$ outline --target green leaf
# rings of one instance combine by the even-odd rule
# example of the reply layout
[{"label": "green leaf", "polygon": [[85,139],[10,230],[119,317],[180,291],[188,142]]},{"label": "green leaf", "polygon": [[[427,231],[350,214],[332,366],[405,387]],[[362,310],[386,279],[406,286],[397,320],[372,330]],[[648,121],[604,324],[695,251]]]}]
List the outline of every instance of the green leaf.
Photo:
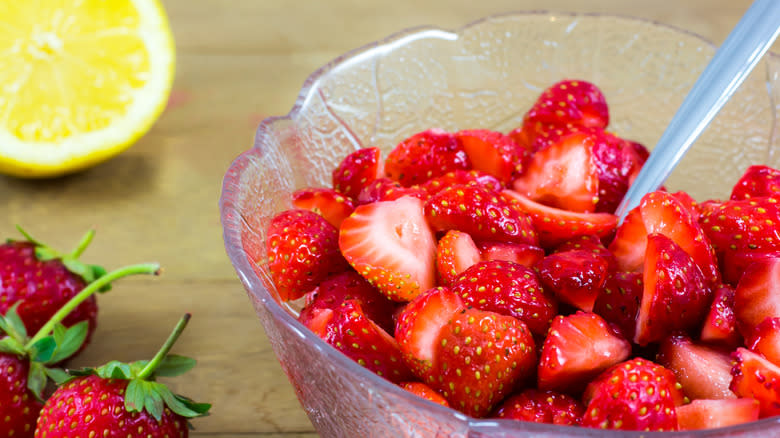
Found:
[{"label": "green leaf", "polygon": [[40,363],[31,361],[28,376],[27,388],[33,393],[37,399],[42,400],[42,393],[47,381],[47,377],[44,366]]},{"label": "green leaf", "polygon": [[142,412],[144,405],[144,393],[140,383],[144,381],[137,379],[135,379],[130,381],[125,390],[125,407],[128,412]]},{"label": "green leaf", "polygon": [[86,339],[89,325],[88,321],[82,321],[67,329],[66,329],[60,324],[55,325],[55,340],[58,327],[64,332],[61,336],[61,340],[57,342],[57,349],[53,355],[46,363],[57,363],[71,357],[82,345]]},{"label": "green leaf", "polygon": [[65,335],[65,334],[67,330],[65,326],[60,323],[56,323],[54,327],[52,334],[57,345],[62,345]]},{"label": "green leaf", "polygon": [[42,338],[33,344],[30,349],[30,356],[34,362],[46,363],[50,361],[54,353],[57,348],[57,344],[52,336],[49,336]]},{"label": "green leaf", "polygon": [[63,370],[58,368],[44,368],[46,375],[54,381],[57,385],[61,385],[74,377],[69,374]]},{"label": "green leaf", "polygon": [[10,337],[7,337],[0,339],[0,353],[6,353],[15,355],[20,356],[24,356],[26,353],[24,347],[24,345],[15,339]]},{"label": "green leaf", "polygon": [[158,390],[168,408],[175,413],[187,418],[193,418],[207,415],[211,405],[204,403],[196,403],[186,397],[175,395],[164,385],[160,384]]},{"label": "green leaf", "polygon": [[94,280],[91,269],[89,269],[87,265],[80,261],[71,257],[67,256],[62,259],[63,265],[71,272],[81,277],[86,283],[90,283]]},{"label": "green leaf", "polygon": [[27,332],[23,322],[17,313],[17,309],[22,302],[17,302],[10,308],[9,308],[4,317],[0,317],[0,328],[9,336],[23,343],[27,340]]},{"label": "green leaf", "polygon": [[60,254],[56,251],[46,246],[35,246],[35,255],[38,260],[43,261],[48,261],[60,258]]},{"label": "green leaf", "polygon": [[131,368],[128,364],[117,361],[111,361],[105,365],[96,369],[97,374],[101,377],[109,379],[130,379],[132,376]]},{"label": "green leaf", "polygon": [[147,412],[153,416],[157,421],[161,420],[165,404],[161,395],[158,391],[158,386],[164,386],[154,382],[145,381],[141,379],[137,379],[144,393],[144,406]]},{"label": "green leaf", "polygon": [[[92,272],[93,281],[107,274],[106,269],[101,266],[95,265],[87,265]],[[102,287],[97,291],[100,293],[104,293],[112,289],[111,282]]]},{"label": "green leaf", "polygon": [[161,361],[154,373],[156,376],[165,377],[175,377],[184,374],[193,368],[197,362],[196,360],[188,357],[177,355],[169,354]]}]

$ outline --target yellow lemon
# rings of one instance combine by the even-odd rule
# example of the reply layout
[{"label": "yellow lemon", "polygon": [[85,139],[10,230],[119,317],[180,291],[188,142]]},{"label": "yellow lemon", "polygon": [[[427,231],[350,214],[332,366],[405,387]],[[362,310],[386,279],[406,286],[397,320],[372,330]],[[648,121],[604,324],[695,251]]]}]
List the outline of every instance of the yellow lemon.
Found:
[{"label": "yellow lemon", "polygon": [[165,107],[173,78],[175,55],[173,40],[164,10],[157,0],[1,0],[0,5],[0,172],[22,177],[50,177],[81,170],[112,157],[128,147],[148,130]]}]

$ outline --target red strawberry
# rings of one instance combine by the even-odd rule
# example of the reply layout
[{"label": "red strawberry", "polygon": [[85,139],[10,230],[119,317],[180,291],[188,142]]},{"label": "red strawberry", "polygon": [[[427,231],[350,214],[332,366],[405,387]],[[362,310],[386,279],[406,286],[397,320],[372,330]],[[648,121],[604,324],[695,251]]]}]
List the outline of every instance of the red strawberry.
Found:
[{"label": "red strawberry", "polygon": [[520,393],[510,397],[503,403],[494,416],[497,418],[559,425],[574,426],[579,425],[584,409],[580,402],[568,395],[551,391],[541,391],[534,389],[527,389]]},{"label": "red strawberry", "polygon": [[728,352],[704,345],[695,343],[687,336],[672,336],[662,341],[656,361],[674,373],[685,394],[692,399],[727,399],[736,397],[729,387],[731,380],[731,362]]},{"label": "red strawberry", "polygon": [[483,261],[502,260],[513,262],[531,268],[536,265],[537,262],[543,258],[545,254],[543,249],[533,245],[501,242],[481,242],[479,246],[481,250],[481,256]]},{"label": "red strawberry", "polygon": [[723,281],[729,285],[736,287],[744,273],[750,265],[759,262],[763,263],[767,260],[776,258],[780,258],[780,248],[776,249],[764,251],[739,250],[728,254],[727,261],[721,262],[722,268],[722,273]]},{"label": "red strawberry", "polygon": [[579,312],[564,317],[560,315],[554,319],[543,345],[538,366],[538,388],[542,390],[551,390],[575,394],[583,390],[587,383],[608,368],[627,359],[631,352],[631,344],[611,329],[601,317],[592,313]]},{"label": "red strawberry", "polygon": [[546,89],[525,116],[523,126],[538,124],[550,124],[563,125],[569,124],[589,127],[606,128],[609,122],[609,114],[606,100],[602,92],[594,84],[580,80],[563,80]]},{"label": "red strawberry", "polygon": [[474,169],[490,174],[502,182],[507,183],[511,181],[514,174],[522,171],[524,161],[527,157],[527,151],[521,147],[510,137],[498,132],[483,129],[481,130],[466,130],[460,131],[455,134],[460,141]]},{"label": "red strawberry", "polygon": [[747,168],[745,172],[733,188],[730,198],[732,200],[744,200],[759,197],[763,197],[780,195],[780,171],[770,167],[762,165],[754,165]]},{"label": "red strawberry", "polygon": [[468,233],[474,240],[503,241],[516,243],[537,244],[537,236],[529,218],[521,211],[515,207],[500,193],[496,193],[480,186],[471,186],[458,185],[448,187],[430,198],[425,204],[425,215],[431,227],[436,231],[457,230]]},{"label": "red strawberry", "polygon": [[535,272],[521,265],[501,260],[480,262],[468,268],[455,279],[451,286],[452,292],[461,297],[465,303],[478,309],[497,313],[512,316],[524,322],[535,335],[543,336],[557,311],[557,304],[545,294]]},{"label": "red strawberry", "polygon": [[514,190],[534,201],[549,206],[577,212],[593,212],[598,202],[599,179],[593,152],[596,137],[582,133],[576,133],[562,138],[557,142],[544,149],[537,152],[532,156],[523,172],[512,183]]},{"label": "red strawberry", "polygon": [[643,146],[637,143],[624,140],[612,134],[597,128],[591,128],[587,130],[594,139],[593,157],[598,176],[598,202],[595,207],[595,211],[600,212],[613,213],[621,201],[634,178],[639,172],[647,157],[642,155]]},{"label": "red strawberry", "polygon": [[21,358],[13,354],[0,353],[0,405],[2,413],[0,418],[4,421],[0,421],[0,435],[7,437],[32,437],[37,419],[43,405],[30,390],[28,386],[29,360]]},{"label": "red strawberry", "polygon": [[403,389],[427,400],[441,405],[447,407],[449,407],[447,400],[429,386],[420,382],[403,382],[399,384]]},{"label": "red strawberry", "polygon": [[359,273],[389,298],[395,301],[409,301],[422,292],[432,287],[435,282],[435,261],[436,241],[425,220],[422,201],[413,197],[405,196],[393,201],[386,201],[358,206],[351,216],[343,221],[339,236],[339,246],[343,255],[355,269]]},{"label": "red strawberry", "polygon": [[628,186],[630,187],[640,172],[642,167],[648,158],[649,156],[649,151],[643,144],[630,140],[624,140],[626,144],[624,146],[625,161],[632,164],[627,176]]},{"label": "red strawberry", "polygon": [[400,182],[404,186],[410,186],[423,183],[428,180],[458,169],[466,170],[470,168],[471,164],[462,144],[455,135],[438,129],[432,129],[414,135],[398,144],[394,150],[389,153],[385,162],[385,172],[392,180]]},{"label": "red strawberry", "polygon": [[346,156],[332,174],[333,188],[348,197],[356,199],[361,191],[370,183],[384,174],[383,164],[379,148],[373,147],[356,150]]},{"label": "red strawberry", "polygon": [[692,258],[670,239],[662,234],[649,234],[643,279],[644,285],[643,294],[638,315],[634,342],[641,345],[659,341],[676,330],[689,330],[700,326],[710,307],[712,299],[712,292]]},{"label": "red strawberry", "polygon": [[188,419],[206,415],[210,408],[209,404],[196,403],[184,397],[175,395],[164,385],[155,381],[156,376],[170,377],[180,375],[192,368],[195,364],[194,360],[180,356],[168,356],[168,352],[186,324],[190,315],[185,315],[161,350],[153,360],[136,362],[132,364],[122,364],[115,361],[96,369],[86,369],[75,373],[76,377],[59,387],[45,403],[37,422],[35,438],[69,436],[108,436],[137,437],[188,436]]},{"label": "red strawberry", "polygon": [[740,346],[732,355],[734,362],[731,372],[733,377],[729,388],[740,398],[752,398],[758,401],[760,405],[760,418],[780,415],[780,367],[774,364],[760,355]]},{"label": "red strawberry", "polygon": [[536,123],[516,129],[508,134],[512,139],[531,154],[545,149],[551,145],[560,141],[563,137],[588,130],[587,128],[569,123],[563,125],[559,124],[546,124]]},{"label": "red strawberry", "polygon": [[674,198],[682,204],[693,217],[697,222],[699,219],[701,214],[701,210],[699,205],[687,192],[683,191],[679,191],[671,194]]},{"label": "red strawberry", "polygon": [[630,340],[634,338],[636,327],[636,321],[640,303],[643,293],[643,287],[642,274],[635,272],[614,272],[609,275],[604,288],[598,296],[594,304],[593,312],[601,316],[607,321],[617,326],[626,338]]},{"label": "red strawberry", "polygon": [[615,262],[613,254],[606,248],[599,237],[595,235],[582,235],[574,238],[559,245],[554,249],[554,253],[558,253],[578,250],[587,251],[592,253],[607,260],[608,263],[611,268],[615,268]]},{"label": "red strawberry", "polygon": [[297,209],[309,210],[322,216],[331,224],[338,229],[345,218],[351,214],[354,209],[354,204],[352,200],[344,196],[332,189],[324,188],[309,188],[298,190],[292,194],[292,200],[293,206]]},{"label": "red strawberry", "polygon": [[400,183],[393,181],[388,178],[383,177],[376,179],[363,188],[357,197],[357,201],[358,205],[364,204],[368,204],[381,201],[391,201],[396,200],[404,196],[410,196],[415,197],[423,201],[427,200],[429,196],[426,191],[418,187],[403,187]]},{"label": "red strawberry", "polygon": [[767,318],[780,317],[780,258],[771,258],[758,261],[747,267],[735,291],[734,306],[734,311],[739,332],[746,338],[750,338],[758,326]]},{"label": "red strawberry", "polygon": [[780,317],[768,317],[763,322],[758,325],[746,343],[746,345],[749,349],[762,355],[768,360],[776,365],[780,366]]},{"label": "red strawberry", "polygon": [[320,215],[307,210],[287,210],[275,216],[269,224],[267,236],[268,266],[280,297],[282,301],[294,300],[309,292],[330,274],[344,271],[348,266],[339,252],[338,241],[338,231]]},{"label": "red strawberry", "polygon": [[689,404],[677,407],[677,417],[680,430],[691,430],[721,428],[750,422],[758,419],[760,410],[759,403],[755,400],[748,398],[740,399],[718,400],[694,400]]},{"label": "red strawberry", "polygon": [[469,235],[460,231],[450,230],[438,242],[436,254],[436,265],[441,285],[449,286],[464,270],[480,261],[481,255],[479,250]]},{"label": "red strawberry", "polygon": [[535,202],[520,194],[511,190],[506,190],[502,192],[520,210],[526,213],[531,219],[534,227],[538,233],[540,242],[542,247],[553,247],[579,236],[584,235],[596,235],[600,238],[605,238],[613,233],[617,224],[617,216],[607,213],[577,213],[546,206]]},{"label": "red strawberry", "polygon": [[623,222],[617,229],[615,237],[608,248],[613,254],[617,263],[618,270],[627,272],[642,271],[647,243],[647,230],[645,227],[639,207],[635,207],[625,217]]},{"label": "red strawberry", "polygon": [[701,341],[722,345],[730,348],[734,348],[741,342],[741,337],[736,327],[736,317],[734,312],[735,298],[735,292],[733,288],[727,285],[721,285],[714,289],[714,295],[712,304],[703,324],[700,337]]},{"label": "red strawberry", "polygon": [[616,365],[603,373],[588,385],[584,398],[587,406],[582,422],[583,426],[596,428],[609,429],[648,431],[672,431],[678,429],[676,411],[676,407],[682,404],[684,397],[672,372],[658,364],[640,358],[636,358]]},{"label": "red strawberry", "polygon": [[482,186],[489,190],[497,192],[502,190],[503,186],[501,182],[493,176],[477,170],[463,171],[465,170],[455,170],[444,175],[430,179],[420,187],[431,196],[432,196],[450,186],[457,185],[473,185]]},{"label": "red strawberry", "polygon": [[585,250],[573,250],[551,254],[540,261],[536,266],[539,273],[539,277],[546,291],[553,293],[557,299],[588,312],[592,311],[595,300],[603,288],[608,276],[609,261],[605,258]]}]

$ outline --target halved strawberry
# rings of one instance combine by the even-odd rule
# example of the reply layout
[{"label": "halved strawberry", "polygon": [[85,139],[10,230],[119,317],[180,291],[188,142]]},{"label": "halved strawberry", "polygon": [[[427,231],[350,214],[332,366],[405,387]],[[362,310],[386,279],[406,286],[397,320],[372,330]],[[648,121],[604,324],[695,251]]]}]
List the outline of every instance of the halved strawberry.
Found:
[{"label": "halved strawberry", "polygon": [[431,387],[421,382],[403,382],[398,385],[407,391],[431,402],[439,404],[446,407],[450,407],[446,399],[445,399]]},{"label": "halved strawberry", "polygon": [[503,195],[478,186],[455,185],[445,189],[430,198],[425,204],[425,215],[431,227],[436,231],[458,230],[467,233],[474,239],[478,241],[483,240],[493,241],[497,240],[518,243],[537,244],[538,240],[530,219],[521,211],[512,205]]},{"label": "halved strawberry", "polygon": [[677,419],[680,430],[692,430],[721,428],[756,421],[759,417],[760,407],[758,401],[750,398],[743,398],[739,399],[719,400],[708,400],[702,399],[693,401],[689,404],[677,407]]},{"label": "halved strawberry", "polygon": [[592,313],[578,311],[577,313],[566,316],[559,315],[554,319],[543,345],[538,366],[537,376],[539,389],[577,394],[584,389],[587,383],[608,368],[627,359],[631,353],[631,344],[609,327],[601,317]]},{"label": "halved strawberry", "polygon": [[738,396],[744,398],[752,398],[758,401],[760,405],[760,418],[780,415],[780,367],[774,364],[760,355],[740,346],[731,356],[734,362],[731,372],[733,378],[729,388]]},{"label": "halved strawberry", "polygon": [[553,247],[579,236],[584,235],[596,235],[600,238],[605,238],[613,233],[617,224],[617,216],[607,213],[580,213],[568,211],[543,205],[533,201],[520,193],[510,190],[505,190],[501,192],[531,218],[534,228],[537,230],[541,246],[547,248]]},{"label": "halved strawberry", "polygon": [[393,201],[386,201],[362,205],[356,208],[352,215],[343,221],[338,238],[338,245],[347,261],[364,277],[390,299],[396,301],[409,301],[422,292],[435,286],[435,263],[436,241],[424,217],[422,200],[409,196],[405,196]]},{"label": "halved strawberry", "polygon": [[582,235],[576,237],[557,246],[553,251],[555,253],[577,250],[587,251],[592,253],[607,260],[611,268],[614,267],[614,256],[604,245],[599,237],[595,235]]},{"label": "halved strawberry", "polygon": [[747,340],[746,345],[749,349],[762,355],[768,360],[776,365],[780,366],[780,317],[768,317],[757,326],[750,337]]},{"label": "halved strawberry", "polygon": [[644,263],[645,254],[647,243],[647,230],[645,227],[639,206],[630,211],[625,217],[623,223],[618,226],[615,237],[610,244],[608,248],[614,255],[617,265],[618,270],[626,272],[642,271]]},{"label": "halved strawberry", "polygon": [[750,338],[758,326],[767,318],[780,317],[780,258],[768,258],[756,262],[747,267],[735,291],[734,308],[738,330],[746,338]]},{"label": "halved strawberry", "polygon": [[535,335],[542,336],[546,333],[550,323],[557,312],[557,303],[545,294],[535,272],[525,266],[502,260],[482,261],[470,267],[460,274],[453,282],[451,286],[452,292],[460,296],[465,303],[478,309],[495,312],[500,314],[512,316],[524,322]]},{"label": "halved strawberry", "polygon": [[737,286],[742,276],[749,266],[757,262],[762,262],[769,259],[780,258],[780,248],[768,250],[759,250],[753,251],[749,250],[739,250],[734,252],[730,252],[721,264],[722,268],[721,273],[724,282],[731,286]]},{"label": "halved strawberry", "polygon": [[622,333],[626,339],[632,340],[635,334],[637,317],[641,299],[643,294],[643,274],[636,272],[612,272],[608,277],[603,289],[599,294],[594,304],[593,312],[601,316],[607,321],[615,325]]},{"label": "halved strawberry", "polygon": [[551,391],[542,391],[531,388],[510,397],[504,401],[493,417],[497,418],[560,425],[575,426],[579,425],[584,409],[580,401],[568,395]]},{"label": "halved strawberry", "polygon": [[583,133],[575,133],[562,138],[548,147],[535,153],[531,158],[523,172],[512,183],[513,189],[534,201],[545,205],[575,212],[594,212],[598,201],[599,180],[593,152],[595,136]]},{"label": "halved strawberry", "polygon": [[589,127],[606,128],[609,122],[609,112],[605,97],[599,88],[587,81],[567,79],[556,83],[545,89],[525,116],[523,126],[531,125],[537,123],[562,125],[569,124]]},{"label": "halved strawberry", "polygon": [[474,169],[487,173],[497,178],[504,183],[510,182],[515,174],[521,172],[528,155],[527,151],[521,147],[510,137],[498,132],[482,129],[475,130],[462,130],[455,134],[460,141]]},{"label": "halved strawberry", "polygon": [[481,255],[479,250],[472,239],[468,234],[455,230],[450,230],[438,242],[436,253],[436,266],[441,285],[449,286],[457,277],[461,273],[471,266],[480,261]]},{"label": "halved strawberry", "polygon": [[536,265],[540,279],[547,292],[552,292],[559,301],[567,303],[587,312],[592,311],[595,300],[605,285],[609,271],[609,262],[606,258],[585,250],[572,250],[552,254],[547,256]]},{"label": "halved strawberry", "polygon": [[513,262],[531,268],[545,256],[544,250],[539,247],[534,245],[502,242],[481,242],[479,245],[481,252],[482,261],[503,260]]},{"label": "halved strawberry", "polygon": [[624,139],[626,143],[624,147],[625,159],[628,162],[632,163],[632,164],[627,176],[628,186],[631,186],[640,172],[642,167],[648,158],[649,156],[649,150],[642,144],[638,142]]},{"label": "halved strawberry", "polygon": [[590,128],[586,131],[594,137],[593,155],[598,175],[598,202],[595,207],[596,212],[614,213],[617,207],[647,158],[647,155],[642,156],[643,145],[633,142],[629,142],[599,128]]},{"label": "halved strawberry", "polygon": [[455,170],[444,175],[430,179],[419,187],[424,190],[431,196],[450,186],[457,185],[476,185],[481,186],[489,190],[497,192],[503,190],[503,184],[495,177],[486,173],[476,170]]},{"label": "halved strawberry", "polygon": [[734,312],[735,298],[735,291],[731,286],[723,284],[718,287],[714,288],[714,292],[713,301],[703,323],[700,338],[702,341],[733,348],[737,347],[741,341],[741,337],[736,327],[736,317]]},{"label": "halved strawberry", "polygon": [[672,336],[662,341],[656,361],[674,373],[685,394],[692,399],[723,399],[736,398],[735,394],[729,389],[731,378],[731,362],[728,351],[718,349],[705,345],[694,343],[688,336]]},{"label": "halved strawberry", "polygon": [[292,195],[292,203],[295,208],[300,209],[309,210],[322,216],[331,224],[338,229],[345,218],[351,214],[354,209],[354,202],[349,198],[332,189],[326,188],[308,188],[295,191]]},{"label": "halved strawberry", "polygon": [[383,176],[384,172],[380,149],[375,147],[370,147],[357,150],[346,156],[339,165],[332,173],[332,178],[333,188],[337,191],[351,198],[355,199],[363,188],[376,179]]},{"label": "halved strawberry", "polygon": [[701,214],[700,206],[691,195],[684,191],[679,191],[670,194],[681,203],[693,217],[697,222]]},{"label": "halved strawberry", "polygon": [[359,205],[372,203],[382,201],[392,201],[400,198],[404,196],[410,196],[415,197],[423,201],[427,200],[429,196],[426,191],[418,187],[404,187],[399,183],[391,180],[388,178],[382,177],[376,179],[368,184],[361,190],[356,199]]},{"label": "halved strawberry", "polygon": [[763,165],[754,165],[747,168],[744,173],[733,188],[730,198],[732,200],[742,200],[754,198],[780,195],[780,172],[776,169]]},{"label": "halved strawberry", "polygon": [[431,129],[412,136],[402,141],[389,153],[385,162],[385,169],[387,176],[407,187],[417,184],[421,184],[430,179],[458,169],[468,170],[472,165],[460,141],[454,134],[438,129]]},{"label": "halved strawberry", "polygon": [[268,257],[268,266],[281,300],[285,301],[297,299],[314,288],[330,274],[344,271],[348,266],[339,251],[338,242],[338,231],[320,215],[310,211],[297,209],[281,212],[272,219],[268,228],[266,246]]},{"label": "halved strawberry", "polygon": [[660,340],[677,330],[689,330],[699,327],[709,309],[712,299],[712,291],[706,283],[700,270],[691,257],[678,245],[663,234],[654,233],[649,235],[643,277],[644,287],[638,315],[634,342],[643,346]]}]

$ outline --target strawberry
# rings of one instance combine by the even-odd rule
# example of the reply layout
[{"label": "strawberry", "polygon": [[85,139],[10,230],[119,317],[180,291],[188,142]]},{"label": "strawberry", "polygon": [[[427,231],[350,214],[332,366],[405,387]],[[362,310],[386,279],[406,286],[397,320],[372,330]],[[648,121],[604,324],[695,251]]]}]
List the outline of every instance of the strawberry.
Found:
[{"label": "strawberry", "polygon": [[436,265],[441,285],[449,286],[457,277],[461,273],[469,267],[480,261],[481,255],[479,250],[470,236],[466,233],[454,230],[450,230],[438,242],[436,253]]},{"label": "strawberry", "polygon": [[547,124],[564,125],[568,124],[605,129],[609,122],[609,114],[606,100],[602,92],[594,84],[580,80],[564,80],[554,84],[545,90],[536,101],[524,118],[523,127],[539,124]]},{"label": "strawberry", "polygon": [[612,134],[597,128],[591,128],[586,130],[594,139],[592,152],[595,166],[597,170],[598,180],[598,202],[595,206],[595,212],[613,213],[624,196],[628,188],[646,160],[647,156],[642,154],[644,147],[640,144],[624,140]]},{"label": "strawberry", "polygon": [[447,400],[429,386],[421,382],[403,382],[399,384],[403,389],[429,401],[439,404],[446,407],[449,407]]},{"label": "strawberry", "polygon": [[737,286],[742,276],[750,265],[759,262],[763,263],[768,260],[776,258],[780,258],[780,248],[763,251],[739,250],[735,252],[729,253],[727,264],[724,260],[721,272],[724,283],[734,287]]},{"label": "strawberry", "polygon": [[752,398],[758,401],[760,405],[760,418],[780,415],[780,367],[774,364],[760,355],[740,346],[731,356],[734,362],[731,372],[732,378],[730,388],[739,398]]},{"label": "strawberry", "polygon": [[648,240],[643,279],[644,287],[637,320],[634,342],[644,346],[651,342],[659,341],[676,330],[689,330],[700,326],[710,307],[712,299],[712,291],[706,283],[700,270],[691,257],[678,245],[663,234],[648,234]]},{"label": "strawberry", "polygon": [[465,303],[478,309],[515,317],[525,323],[531,332],[541,337],[546,333],[550,323],[557,312],[557,303],[545,294],[535,272],[527,267],[503,260],[480,262],[468,268],[455,279],[451,286],[452,292],[461,297]]},{"label": "strawberry", "polygon": [[313,289],[330,274],[344,271],[347,266],[338,249],[338,231],[320,215],[307,210],[287,210],[273,217],[268,227],[267,238],[268,266],[281,300],[285,301],[297,299]]},{"label": "strawberry", "polygon": [[556,246],[581,235],[595,235],[601,238],[606,238],[613,233],[617,224],[617,216],[607,213],[577,213],[547,206],[533,201],[521,194],[511,190],[506,190],[502,192],[519,210],[524,212],[530,217],[534,227],[538,233],[541,246],[547,248]]},{"label": "strawberry", "polygon": [[572,250],[555,253],[547,256],[536,265],[540,279],[546,291],[552,292],[559,301],[567,303],[587,312],[592,311],[596,298],[604,286],[607,279],[609,267],[609,261],[605,258],[585,250]]},{"label": "strawberry", "polygon": [[514,206],[500,193],[496,193],[479,186],[455,185],[447,188],[432,196],[425,204],[425,216],[432,229],[439,231],[457,230],[467,233],[474,239],[478,241],[504,241],[516,243],[537,244],[537,236],[529,218]]},{"label": "strawberry", "polygon": [[599,294],[594,304],[593,312],[601,316],[607,321],[615,325],[623,334],[626,339],[633,340],[636,329],[636,320],[643,292],[642,274],[634,272],[612,272],[608,277],[603,290]]},{"label": "strawberry", "polygon": [[545,255],[544,250],[535,245],[499,242],[480,242],[479,246],[481,251],[482,261],[503,260],[513,262],[531,268],[537,264]]},{"label": "strawberry", "polygon": [[498,192],[503,189],[503,184],[495,177],[482,171],[476,170],[465,171],[463,170],[456,170],[438,177],[432,178],[420,186],[426,192],[431,196],[450,186],[457,185],[475,185],[482,186],[487,189],[493,191]]},{"label": "strawberry", "polygon": [[548,124],[535,123],[517,128],[508,134],[515,142],[532,155],[536,152],[543,150],[567,136],[576,133],[587,131],[587,128],[569,123],[563,125],[550,123]]},{"label": "strawberry", "polygon": [[354,202],[349,198],[332,189],[324,188],[308,188],[299,190],[292,194],[292,201],[293,205],[296,209],[309,210],[320,215],[337,229],[340,227],[341,223],[354,209]]},{"label": "strawberry", "polygon": [[595,235],[585,235],[578,236],[559,245],[552,251],[555,253],[559,253],[569,251],[586,251],[605,259],[610,267],[611,268],[615,268],[615,262],[613,254],[606,248],[599,237]]},{"label": "strawberry", "polygon": [[542,391],[534,389],[527,389],[522,392],[508,398],[495,413],[494,417],[504,419],[570,426],[576,426],[580,423],[584,408],[580,402],[568,395],[551,391]]},{"label": "strawberry", "polygon": [[647,231],[639,207],[635,207],[625,217],[623,222],[617,229],[615,237],[609,245],[608,249],[613,254],[616,261],[618,270],[627,272],[642,271],[647,243]]},{"label": "strawberry", "polygon": [[527,152],[510,137],[499,132],[480,129],[478,130],[467,130],[459,131],[455,135],[460,141],[466,154],[474,169],[484,172],[493,176],[503,183],[511,182],[514,174],[522,171],[524,162],[527,157]]},{"label": "strawberry", "polygon": [[383,164],[379,148],[373,147],[356,150],[346,156],[339,165],[332,173],[332,185],[335,190],[350,198],[356,199],[361,190],[370,183],[384,174]]},{"label": "strawberry", "polygon": [[391,180],[388,178],[382,177],[376,179],[364,187],[357,197],[357,201],[358,205],[374,203],[380,201],[392,201],[404,196],[413,196],[423,201],[427,200],[429,196],[427,192],[419,187],[404,187],[399,183]]},{"label": "strawberry", "polygon": [[694,343],[688,336],[670,336],[662,342],[656,359],[658,363],[671,370],[675,375],[685,394],[692,399],[727,399],[736,397],[729,387],[731,380],[731,362],[728,352],[705,345]]},{"label": "strawberry", "polygon": [[744,200],[759,197],[775,196],[780,195],[780,171],[770,167],[762,165],[754,165],[747,168],[744,173],[733,188],[730,198],[732,200]]},{"label": "strawberry", "polygon": [[596,314],[578,311],[574,314],[566,316],[559,315],[554,319],[543,345],[538,366],[538,389],[549,390],[576,394],[583,390],[588,382],[610,367],[627,359],[631,352],[631,344],[610,328],[606,322]]},{"label": "strawberry", "polygon": [[747,341],[746,346],[751,350],[760,354],[776,365],[780,366],[780,317],[768,317],[757,326]]},{"label": "strawberry", "polygon": [[724,284],[714,289],[714,295],[712,304],[703,324],[700,337],[701,341],[717,344],[731,348],[734,348],[740,344],[741,337],[736,327],[736,317],[734,312],[735,298],[735,292],[733,287]]},{"label": "strawberry", "polygon": [[512,183],[513,189],[534,201],[549,206],[577,212],[593,212],[598,202],[598,172],[593,154],[595,140],[594,136],[582,133],[576,133],[562,138],[548,147],[535,153],[531,158],[523,172]]},{"label": "strawberry", "polygon": [[14,354],[0,353],[0,407],[2,407],[2,416],[4,421],[0,421],[0,432],[3,436],[26,437],[32,437],[37,419],[43,403],[37,399],[28,386],[28,376],[30,371],[29,360],[23,359]]},{"label": "strawberry", "polygon": [[173,377],[189,371],[195,364],[194,359],[168,354],[189,319],[188,313],[179,323],[166,343],[151,361],[140,361],[128,364],[113,361],[100,368],[71,371],[73,377],[59,387],[45,403],[37,423],[34,437],[55,436],[117,436],[128,437],[171,436],[188,437],[188,419],[206,415],[210,408],[209,404],[196,403],[189,399],[172,393],[166,386],[155,381],[156,377]]},{"label": "strawberry", "polygon": [[698,221],[701,215],[701,210],[700,206],[691,195],[684,191],[679,191],[677,192],[671,193],[671,196],[675,198],[681,205],[685,207],[688,212],[693,216],[694,220]]},{"label": "strawberry", "polygon": [[734,304],[734,312],[739,332],[747,339],[753,335],[757,327],[767,318],[780,317],[780,266],[780,258],[768,258],[754,263],[747,267],[735,291]]},{"label": "strawberry", "polygon": [[453,134],[437,129],[431,129],[412,136],[402,141],[389,153],[385,162],[385,169],[387,176],[406,187],[423,183],[428,180],[458,169],[465,170],[471,168],[471,163],[459,139]]},{"label": "strawberry", "polygon": [[581,425],[592,428],[647,431],[672,431],[678,429],[676,411],[676,407],[682,404],[684,397],[671,371],[653,362],[640,358],[637,358],[614,365],[589,384],[585,391],[584,400],[586,408]]},{"label": "strawberry", "polygon": [[689,404],[677,407],[677,417],[680,430],[691,430],[721,428],[754,421],[759,418],[760,407],[758,401],[748,398],[740,399],[716,400],[694,400]]},{"label": "strawberry", "polygon": [[409,301],[422,292],[434,286],[435,280],[435,262],[436,242],[433,234],[425,220],[422,201],[413,197],[405,196],[393,201],[385,201],[362,205],[356,208],[352,215],[343,221],[339,236],[338,243],[343,255],[354,268],[358,272],[390,299],[396,301]]}]

